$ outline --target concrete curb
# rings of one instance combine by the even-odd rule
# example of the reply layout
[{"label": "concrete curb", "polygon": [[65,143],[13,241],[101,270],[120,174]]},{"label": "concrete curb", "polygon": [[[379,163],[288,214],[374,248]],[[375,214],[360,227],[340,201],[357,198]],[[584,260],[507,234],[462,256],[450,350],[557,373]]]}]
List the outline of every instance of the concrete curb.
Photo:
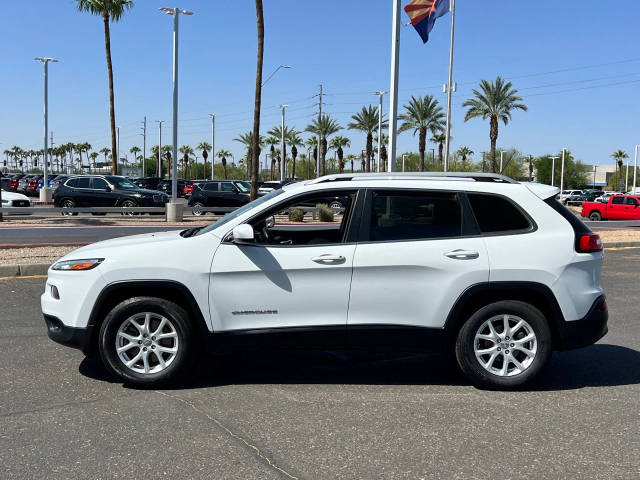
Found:
[{"label": "concrete curb", "polygon": [[[29,264],[21,265],[17,264],[11,265],[0,265],[0,277],[10,277],[42,275],[46,275],[51,264],[47,263],[41,263],[37,264]],[[632,241],[628,242],[614,242],[604,243],[604,248],[640,247],[640,241]]]},{"label": "concrete curb", "polygon": [[17,264],[9,265],[0,265],[0,277],[23,276],[46,275],[51,263],[40,263],[38,264],[27,264],[21,265]]}]

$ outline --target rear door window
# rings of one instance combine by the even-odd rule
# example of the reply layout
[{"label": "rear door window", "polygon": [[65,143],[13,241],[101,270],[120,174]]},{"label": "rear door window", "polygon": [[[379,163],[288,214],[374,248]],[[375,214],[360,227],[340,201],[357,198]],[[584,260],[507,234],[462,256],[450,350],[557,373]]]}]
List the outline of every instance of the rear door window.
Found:
[{"label": "rear door window", "polygon": [[457,193],[426,192],[402,190],[404,191],[376,191],[372,193],[368,235],[368,241],[387,241],[420,240],[459,237],[462,233],[462,210]]},{"label": "rear door window", "polygon": [[506,232],[521,232],[533,230],[533,226],[531,222],[521,209],[508,199],[497,195],[493,195],[473,193],[468,193],[468,198],[480,230],[484,234],[492,234]]},{"label": "rear door window", "polygon": [[218,185],[220,185],[216,182],[217,183],[208,183],[204,185],[204,190],[209,191],[218,191]]},{"label": "rear door window", "polygon": [[81,177],[76,179],[76,188],[81,188],[86,189],[90,188],[91,179],[87,177]]}]

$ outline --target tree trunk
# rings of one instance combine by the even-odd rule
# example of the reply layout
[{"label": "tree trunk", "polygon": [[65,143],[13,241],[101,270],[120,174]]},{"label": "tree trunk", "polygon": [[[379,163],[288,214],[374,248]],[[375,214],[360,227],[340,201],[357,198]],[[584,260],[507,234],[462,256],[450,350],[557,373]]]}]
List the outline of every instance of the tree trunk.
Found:
[{"label": "tree trunk", "polygon": [[296,169],[296,158],[298,153],[295,145],[293,145],[291,150],[292,160],[292,170],[291,175],[293,181],[296,177],[295,173]]},{"label": "tree trunk", "polygon": [[370,172],[371,165],[372,143],[372,134],[368,132],[366,142],[366,161],[365,168],[366,172]]},{"label": "tree trunk", "polygon": [[227,167],[226,169],[227,164],[226,157],[223,157],[222,159],[223,171],[224,178],[226,181],[227,177]]},{"label": "tree trunk", "polygon": [[440,165],[443,165],[443,147],[444,147],[443,143],[439,143],[438,148],[438,156]]},{"label": "tree trunk", "polygon": [[257,61],[254,108],[254,118],[252,146],[251,153],[251,192],[250,197],[252,201],[257,198],[257,187],[259,160],[260,120],[261,100],[262,77],[264,48],[264,25],[263,4],[262,0],[255,0],[258,42],[257,49]]},{"label": "tree trunk", "polygon": [[340,174],[344,173],[344,161],[343,157],[344,153],[342,148],[340,146],[337,151],[338,161],[339,168],[339,172]]},{"label": "tree trunk", "polygon": [[117,156],[116,133],[115,117],[114,96],[113,74],[110,44],[109,12],[105,10],[103,14],[105,41],[106,59],[107,63],[109,88],[110,116],[110,121],[112,156],[112,174],[117,176]]},{"label": "tree trunk", "polygon": [[490,140],[491,144],[490,149],[490,169],[491,173],[496,173],[496,147],[498,135],[498,120],[496,116],[492,116],[490,120]]},{"label": "tree trunk", "polygon": [[425,169],[425,159],[426,139],[426,135],[427,131],[426,127],[420,127],[419,136],[419,171],[424,173]]},{"label": "tree trunk", "polygon": [[321,172],[321,176],[327,175],[326,174],[326,160],[327,146],[327,142],[326,138],[322,138],[321,141],[320,146],[321,166],[320,164]]}]

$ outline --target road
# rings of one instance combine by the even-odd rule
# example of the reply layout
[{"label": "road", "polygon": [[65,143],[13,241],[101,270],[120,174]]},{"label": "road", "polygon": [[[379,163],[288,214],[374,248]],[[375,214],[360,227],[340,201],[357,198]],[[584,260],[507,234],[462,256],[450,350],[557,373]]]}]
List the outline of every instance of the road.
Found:
[{"label": "road", "polygon": [[54,344],[47,338],[37,301],[44,285],[44,278],[0,279],[0,478],[128,478],[349,479],[378,478],[411,479],[562,478],[627,479],[640,477],[640,306],[637,300],[637,281],[640,268],[640,249],[607,250],[603,278],[610,309],[610,332],[595,347],[555,354],[542,379],[522,392],[484,392],[469,386],[445,357],[331,353],[279,353],[202,359],[194,380],[175,390],[133,390],[109,379],[97,359],[84,359],[80,352]]}]

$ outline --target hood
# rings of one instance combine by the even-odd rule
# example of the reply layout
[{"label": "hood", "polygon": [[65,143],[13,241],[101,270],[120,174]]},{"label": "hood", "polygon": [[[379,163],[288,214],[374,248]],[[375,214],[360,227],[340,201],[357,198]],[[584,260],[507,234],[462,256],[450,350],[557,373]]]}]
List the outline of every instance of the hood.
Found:
[{"label": "hood", "polygon": [[17,193],[13,192],[9,192],[5,190],[2,190],[2,196],[3,200],[25,200],[30,201],[28,197],[22,194]]},{"label": "hood", "polygon": [[[147,249],[152,246],[156,246],[164,242],[164,243],[181,240],[180,234],[180,230],[169,231],[149,233],[127,236],[98,242],[82,247],[71,252],[62,258],[65,259],[72,259],[108,256],[108,251],[112,249],[120,249],[120,251],[124,251],[130,252],[137,247],[141,247]],[[128,247],[123,250],[122,247]]]}]

